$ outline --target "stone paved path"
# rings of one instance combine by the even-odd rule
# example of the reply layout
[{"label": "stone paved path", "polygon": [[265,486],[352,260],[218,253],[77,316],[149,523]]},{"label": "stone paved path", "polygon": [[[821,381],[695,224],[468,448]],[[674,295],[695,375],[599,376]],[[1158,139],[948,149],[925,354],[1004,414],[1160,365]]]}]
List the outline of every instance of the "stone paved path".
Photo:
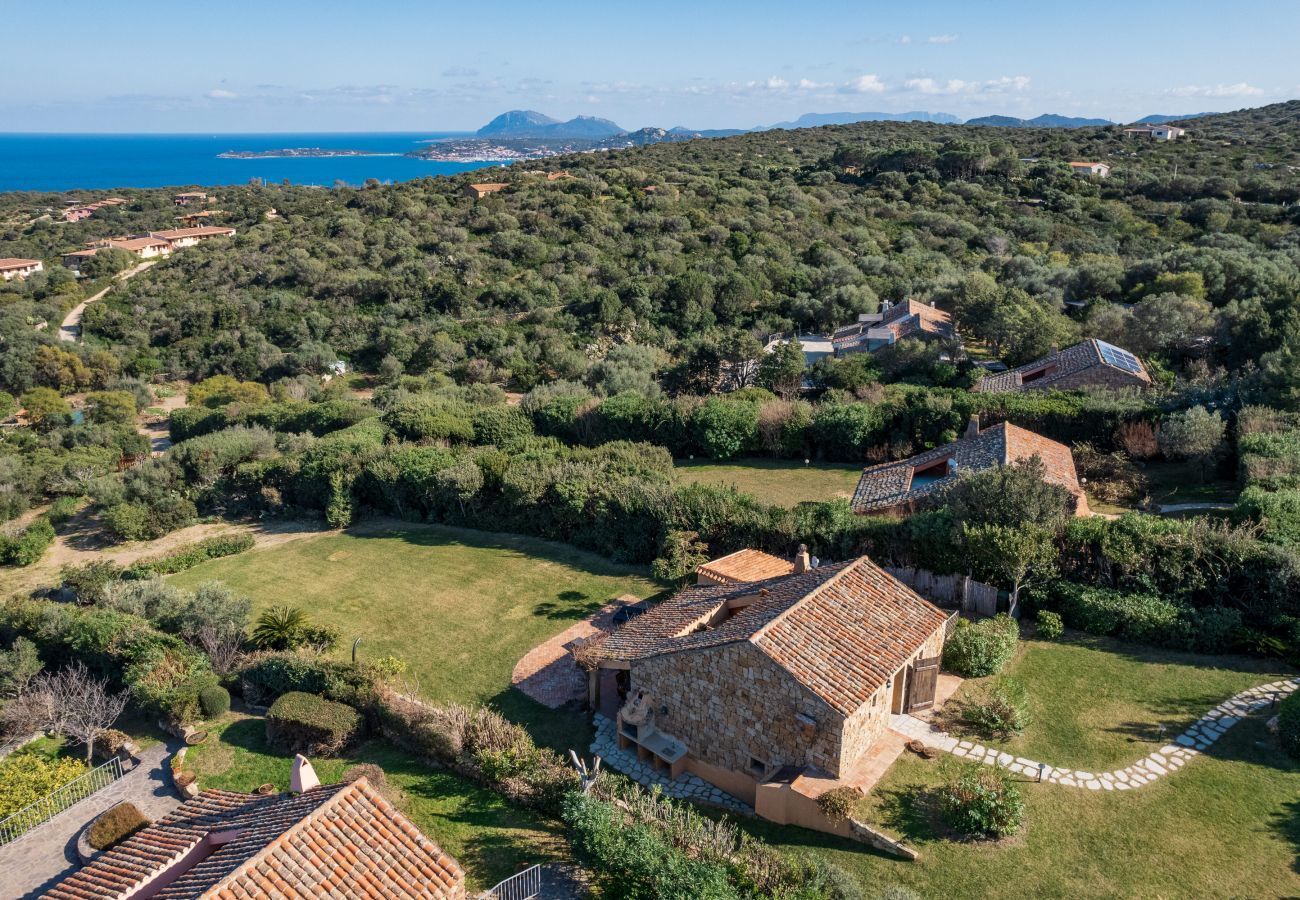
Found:
[{"label": "stone paved path", "polygon": [[749,814],[753,811],[747,804],[692,774],[684,774],[673,780],[638,759],[635,750],[623,750],[618,747],[614,722],[603,715],[596,714],[594,718],[596,729],[596,736],[589,751],[602,758],[604,766],[618,771],[646,787],[658,786],[666,796],[715,806],[740,813]]},{"label": "stone paved path", "polygon": [[38,897],[55,882],[80,865],[75,842],[82,828],[100,813],[119,802],[129,800],[155,821],[181,803],[171,786],[167,759],[178,744],[173,746],[160,744],[143,751],[138,764],[121,778],[13,842],[0,847],[0,900]]},{"label": "stone paved path", "polygon": [[567,703],[585,701],[587,696],[587,675],[574,663],[570,650],[576,643],[611,629],[614,613],[624,605],[640,602],[640,598],[624,595],[606,605],[591,618],[577,623],[528,652],[516,665],[512,673],[512,684],[531,698],[549,708],[559,708]]},{"label": "stone paved path", "polygon": [[[1244,717],[1269,707],[1274,701],[1295,691],[1300,684],[1299,678],[1270,683],[1246,690],[1225,701],[1200,718],[1172,742],[1130,766],[1112,772],[1096,773],[1043,765],[1042,781],[1092,790],[1124,791],[1142,786],[1179,769],[1209,746]],[[928,723],[908,715],[893,715],[891,719],[891,728],[907,737],[916,739],[957,756],[990,765],[997,765],[1022,775],[1038,778],[1040,763],[955,737],[933,727]]]}]

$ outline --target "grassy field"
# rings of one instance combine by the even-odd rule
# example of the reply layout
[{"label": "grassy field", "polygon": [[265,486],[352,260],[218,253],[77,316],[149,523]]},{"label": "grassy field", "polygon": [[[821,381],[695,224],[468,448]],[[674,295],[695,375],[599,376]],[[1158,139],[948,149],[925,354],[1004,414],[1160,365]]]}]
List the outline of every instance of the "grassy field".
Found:
[{"label": "grassy field", "polygon": [[[468,874],[471,889],[485,889],[524,866],[567,857],[567,848],[557,824],[510,806],[500,796],[446,772],[438,771],[381,742],[368,740],[343,759],[313,759],[313,765],[323,784],[338,782],[348,767],[361,763],[378,764],[385,772],[390,795],[398,807],[422,830],[459,861]],[[186,766],[197,774],[200,787],[249,792],[268,782],[283,790],[288,790],[291,758],[271,751],[266,745],[264,720],[233,712],[208,726],[209,738],[204,744],[189,748]]]},{"label": "grassy field", "polygon": [[678,460],[675,464],[679,482],[690,484],[699,483],[732,486],[766,503],[791,507],[803,501],[827,501],[838,497],[851,498],[863,467],[846,464],[824,464],[806,465],[801,461],[754,458],[737,460],[726,464]]},{"label": "grassy field", "polygon": [[510,674],[517,661],[530,649],[601,607],[607,600],[627,592],[645,598],[660,589],[640,571],[558,544],[524,537],[434,526],[394,525],[303,539],[276,547],[211,561],[171,578],[177,585],[190,588],[207,580],[220,580],[254,599],[254,613],[276,604],[300,606],[317,622],[338,627],[344,638],[338,654],[345,655],[355,637],[361,637],[360,659],[394,655],[405,659],[421,694],[431,700],[491,703],[530,727],[539,741],[564,749],[588,735],[586,716],[549,711],[510,688]]},{"label": "grassy field", "polygon": [[[1237,726],[1203,755],[1173,775],[1133,792],[1098,793],[1025,781],[1026,826],[1022,833],[997,844],[959,842],[945,839],[928,794],[960,765],[952,756],[926,761],[905,753],[871,794],[869,818],[904,838],[922,853],[918,862],[901,862],[854,844],[802,830],[755,823],[752,827],[773,842],[792,848],[813,848],[856,873],[865,885],[883,881],[900,881],[928,897],[1281,897],[1300,895],[1297,855],[1300,842],[1300,765],[1280,752],[1258,716]],[[1095,772],[1132,763],[1153,749],[1154,725],[1168,722],[1171,731],[1243,688],[1287,674],[1260,662],[1140,651],[1116,643],[1091,641],[1054,644],[1028,641],[1008,671],[1023,680],[1034,699],[1034,721],[1024,736],[1006,744],[1014,753]]]}]

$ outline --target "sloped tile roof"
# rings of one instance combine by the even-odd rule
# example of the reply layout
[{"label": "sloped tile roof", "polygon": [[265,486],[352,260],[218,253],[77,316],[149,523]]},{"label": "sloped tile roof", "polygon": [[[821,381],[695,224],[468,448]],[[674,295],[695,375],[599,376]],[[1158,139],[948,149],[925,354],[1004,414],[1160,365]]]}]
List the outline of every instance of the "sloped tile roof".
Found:
[{"label": "sloped tile roof", "polygon": [[151,236],[169,241],[173,241],[188,238],[196,238],[234,235],[237,231],[233,228],[222,226],[198,226],[187,228],[173,229],[151,232]]},{"label": "sloped tile roof", "polygon": [[[1004,422],[981,431],[975,436],[962,439],[903,460],[871,466],[864,470],[854,494],[851,507],[860,513],[884,510],[917,501],[945,489],[964,473],[977,472],[1037,455],[1042,459],[1046,469],[1046,480],[1064,487],[1077,498],[1083,497],[1070,449],[1066,446],[1009,423]],[[912,484],[914,470],[949,459],[955,460],[955,470],[948,475],[921,485]]]},{"label": "sloped tile roof", "polygon": [[[1101,351],[1101,344],[1094,338],[1052,353],[1017,368],[987,375],[974,386],[973,390],[986,393],[1021,392],[1033,389],[1049,389],[1063,378],[1088,370],[1106,368],[1118,371],[1131,378],[1137,383],[1150,384],[1152,380],[1141,363],[1135,356],[1140,371],[1135,373],[1115,366],[1108,362]],[[1053,366],[1052,371],[1026,384],[1022,382],[1023,377],[1047,366]]]},{"label": "sloped tile roof", "polygon": [[[867,559],[862,558],[751,584],[689,587],[609,635],[598,652],[606,658],[630,661],[685,651],[705,650],[747,640],[791,674],[793,678],[846,715],[860,707],[946,621],[947,615]],[[754,601],[714,628],[700,631],[691,630],[729,601],[750,597]]]},{"label": "sloped tile roof", "polygon": [[214,790],[206,791],[58,883],[45,896],[54,900],[93,900],[131,896],[156,877],[161,885],[152,896],[166,900],[185,898],[339,897],[358,898],[430,898],[436,900],[464,897],[463,874],[458,865],[361,778],[352,783],[313,788],[299,795],[266,797]]},{"label": "sloped tile roof", "polygon": [[955,336],[955,331],[950,314],[924,303],[912,299],[894,305],[883,311],[878,321],[861,321],[835,329],[832,335],[832,342],[838,352],[845,352],[868,340],[867,331],[877,329],[889,329],[897,340],[916,334],[943,338]]},{"label": "sloped tile roof", "polygon": [[697,574],[706,576],[720,583],[728,584],[754,582],[793,573],[795,568],[792,561],[756,549],[746,548],[703,564],[697,568]]},{"label": "sloped tile roof", "polygon": [[5,270],[27,268],[35,265],[41,261],[37,260],[20,258],[0,258],[0,270]]}]

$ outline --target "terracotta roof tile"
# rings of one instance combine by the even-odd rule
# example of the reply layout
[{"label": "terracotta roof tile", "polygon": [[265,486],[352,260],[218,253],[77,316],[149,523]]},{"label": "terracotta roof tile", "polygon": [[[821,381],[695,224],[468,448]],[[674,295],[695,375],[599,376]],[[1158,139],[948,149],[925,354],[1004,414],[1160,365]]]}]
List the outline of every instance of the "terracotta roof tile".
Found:
[{"label": "terracotta roof tile", "polygon": [[[736,585],[703,585],[687,588],[610,634],[598,651],[604,658],[628,661],[686,651],[704,651],[726,644],[749,641],[831,706],[847,714],[861,706],[947,619],[947,615],[864,557],[755,583]],[[700,624],[733,601],[748,603],[715,627],[695,630]]]},{"label": "terracotta roof tile", "polygon": [[[988,375],[975,385],[973,391],[990,393],[1019,392],[1035,389],[1051,389],[1066,377],[1091,370],[1100,372],[1109,369],[1121,372],[1132,379],[1136,386],[1151,384],[1151,379],[1140,360],[1125,351],[1120,350],[1136,364],[1137,372],[1115,365],[1102,351],[1110,346],[1093,338],[1052,353],[1016,368]],[[1023,382],[1025,376],[1047,368],[1051,370],[1027,383]],[[1072,379],[1076,384],[1080,379]]]},{"label": "terracotta roof tile", "polygon": [[794,573],[794,563],[784,558],[772,555],[759,550],[747,548],[705,563],[697,568],[697,574],[704,576],[715,582],[725,584],[752,582]]},{"label": "terracotta roof tile", "polygon": [[315,788],[299,795],[266,797],[221,791],[206,791],[57,884],[44,896],[58,900],[125,897],[173,865],[178,871],[151,896],[168,900],[183,898],[320,897],[464,898],[463,873],[459,866],[362,779],[352,783]]},{"label": "terracotta roof tile", "polygon": [[[856,512],[863,513],[887,510],[913,503],[945,490],[962,474],[981,471],[1038,455],[1046,467],[1046,480],[1064,487],[1081,502],[1083,498],[1071,452],[1066,446],[1009,423],[1000,423],[982,430],[977,436],[967,437],[904,460],[876,465],[863,470],[851,504]],[[947,475],[915,485],[912,477],[916,469],[938,464],[951,459],[954,464]]]}]

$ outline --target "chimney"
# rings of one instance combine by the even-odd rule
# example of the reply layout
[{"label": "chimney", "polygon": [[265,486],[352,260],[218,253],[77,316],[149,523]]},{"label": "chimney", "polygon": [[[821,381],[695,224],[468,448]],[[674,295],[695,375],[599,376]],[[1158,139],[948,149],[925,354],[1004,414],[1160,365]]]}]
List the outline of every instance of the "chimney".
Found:
[{"label": "chimney", "polygon": [[801,544],[795,557],[794,564],[795,573],[803,573],[809,571],[812,567],[808,549],[805,544]]},{"label": "chimney", "polygon": [[936,308],[936,301],[931,300],[929,304],[931,308]]},{"label": "chimney", "polygon": [[290,785],[291,792],[298,794],[320,786],[320,781],[310,761],[301,754],[296,754],[292,765]]},{"label": "chimney", "polygon": [[964,436],[966,438],[973,438],[978,436],[980,432],[980,421],[978,415],[972,415],[969,420]]}]

